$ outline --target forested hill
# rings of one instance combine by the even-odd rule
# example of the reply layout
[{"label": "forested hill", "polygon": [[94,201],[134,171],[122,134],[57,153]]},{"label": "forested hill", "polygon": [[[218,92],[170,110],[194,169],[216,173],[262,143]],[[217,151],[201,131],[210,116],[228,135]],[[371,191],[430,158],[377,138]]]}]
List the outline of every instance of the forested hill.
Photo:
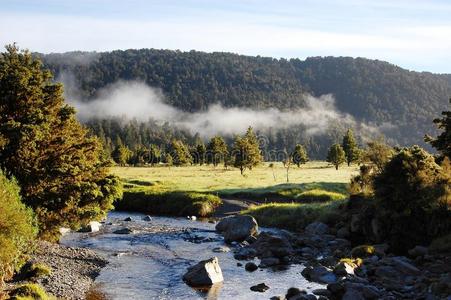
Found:
[{"label": "forested hill", "polygon": [[239,106],[259,108],[276,107],[284,109],[304,106],[303,95],[307,92],[317,96],[330,93],[335,96],[337,107],[343,112],[349,113],[359,120],[380,125],[384,123],[394,125],[390,135],[401,144],[420,143],[424,134],[432,131],[432,119],[440,114],[446,107],[451,94],[451,76],[409,71],[385,62],[360,58],[338,57],[315,57],[304,60],[294,59],[289,60],[246,56],[227,53],[208,53],[193,51],[188,52],[148,49],[97,53],[72,52],[70,53],[41,55],[45,65],[51,69],[57,77],[64,72],[72,74],[78,83],[85,99],[93,98],[98,89],[117,80],[142,80],[151,86],[161,88],[164,92],[168,103],[187,111],[205,110],[211,103],[221,103],[226,107]]}]

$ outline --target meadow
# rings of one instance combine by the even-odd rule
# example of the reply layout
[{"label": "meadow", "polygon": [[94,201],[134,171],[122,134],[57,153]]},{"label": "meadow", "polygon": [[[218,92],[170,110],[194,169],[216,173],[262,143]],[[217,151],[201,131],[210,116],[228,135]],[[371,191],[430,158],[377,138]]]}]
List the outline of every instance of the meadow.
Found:
[{"label": "meadow", "polygon": [[[329,203],[348,198],[347,185],[352,175],[357,174],[358,166],[343,166],[338,171],[327,163],[320,161],[313,161],[301,166],[291,166],[289,173],[289,183],[286,182],[286,170],[281,162],[275,162],[272,167],[267,162],[247,172],[242,176],[238,169],[208,166],[195,166],[173,167],[160,166],[152,167],[112,167],[112,172],[124,181],[124,198],[116,204],[116,209],[140,211],[153,214],[209,216],[221,203],[220,198],[229,198],[250,200],[264,204],[275,203],[268,206],[257,206],[248,213],[266,215],[270,206],[272,214],[274,209],[286,211],[290,204],[292,208],[300,203],[311,208],[322,208]],[[284,206],[279,202],[285,202]]]}]

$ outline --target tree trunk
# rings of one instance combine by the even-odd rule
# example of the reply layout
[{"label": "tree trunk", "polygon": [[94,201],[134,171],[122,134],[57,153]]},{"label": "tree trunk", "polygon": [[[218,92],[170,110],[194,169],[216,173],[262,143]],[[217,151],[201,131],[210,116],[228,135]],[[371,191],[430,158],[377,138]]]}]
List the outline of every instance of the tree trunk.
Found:
[{"label": "tree trunk", "polygon": [[339,166],[337,163],[335,166],[336,170],[338,170]]}]

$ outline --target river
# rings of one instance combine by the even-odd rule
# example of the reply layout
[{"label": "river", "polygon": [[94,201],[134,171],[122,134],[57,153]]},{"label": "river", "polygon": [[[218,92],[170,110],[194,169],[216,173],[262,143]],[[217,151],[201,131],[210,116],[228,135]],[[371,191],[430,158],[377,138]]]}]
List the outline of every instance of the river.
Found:
[{"label": "river", "polygon": [[[203,221],[194,221],[183,218],[153,217],[151,222],[141,220],[145,216],[140,214],[117,212],[110,212],[100,232],[94,233],[71,233],[63,237],[61,241],[63,245],[75,247],[85,247],[93,250],[105,257],[109,262],[96,279],[94,287],[109,299],[268,299],[273,296],[285,294],[288,288],[295,287],[309,291],[325,287],[308,281],[301,275],[303,265],[292,265],[282,270],[266,269],[259,269],[253,273],[245,271],[244,266],[239,266],[233,256],[233,246],[231,252],[221,253],[214,253],[213,249],[224,245],[222,236],[214,232],[214,224]],[[191,288],[183,282],[182,277],[188,267],[213,256],[217,256],[223,273],[224,283],[215,285],[207,291],[201,291]],[[271,288],[264,293],[252,292],[249,287],[263,282]],[[125,227],[133,229],[133,234],[116,234],[112,232]],[[131,217],[133,221],[124,221],[126,217]]]}]

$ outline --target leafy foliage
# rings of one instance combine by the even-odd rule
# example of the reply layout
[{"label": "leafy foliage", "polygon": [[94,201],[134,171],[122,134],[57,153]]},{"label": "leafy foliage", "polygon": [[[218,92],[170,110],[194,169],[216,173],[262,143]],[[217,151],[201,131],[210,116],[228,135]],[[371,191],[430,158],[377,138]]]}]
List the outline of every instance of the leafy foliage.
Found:
[{"label": "leafy foliage", "polygon": [[34,209],[39,223],[40,235],[49,239],[55,238],[60,226],[77,226],[81,223],[102,217],[107,210],[112,208],[112,201],[119,197],[121,191],[118,179],[108,175],[108,162],[103,157],[101,145],[97,138],[90,136],[87,130],[76,121],[74,109],[64,103],[62,85],[53,83],[51,73],[42,69],[40,61],[33,58],[28,51],[20,52],[15,45],[7,47],[6,51],[0,55],[0,136],[3,141],[0,151],[0,167],[16,177],[21,187],[21,193],[23,202]]},{"label": "leafy foliage", "polygon": [[0,285],[6,280],[10,278],[13,274],[24,263],[26,256],[32,249],[32,244],[36,235],[37,231],[34,218],[32,211],[21,202],[19,194],[19,188],[16,182],[8,180],[1,171],[0,173],[0,262]]}]

